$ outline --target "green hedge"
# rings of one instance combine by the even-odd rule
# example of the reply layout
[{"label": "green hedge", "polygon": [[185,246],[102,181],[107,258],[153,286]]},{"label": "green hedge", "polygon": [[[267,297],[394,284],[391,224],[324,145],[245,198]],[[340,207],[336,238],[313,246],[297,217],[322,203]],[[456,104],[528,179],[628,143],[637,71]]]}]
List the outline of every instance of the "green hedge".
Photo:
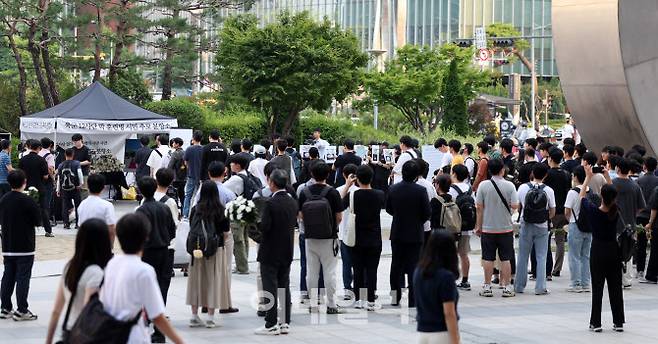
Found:
[{"label": "green hedge", "polygon": [[202,130],[206,136],[211,130],[215,129],[219,130],[221,136],[225,143],[229,143],[234,139],[250,138],[252,141],[257,142],[262,138],[266,136],[267,128],[267,124],[264,118],[253,113],[247,112],[240,116],[229,116],[221,114],[206,114]]},{"label": "green hedge", "polygon": [[200,106],[185,98],[173,98],[175,99],[153,102],[145,104],[144,108],[150,111],[163,115],[172,117],[178,119],[178,127],[183,128],[200,129],[204,127],[204,117]]},{"label": "green hedge", "polygon": [[369,126],[358,124],[353,124],[350,120],[342,118],[330,117],[319,114],[315,114],[300,120],[300,130],[302,138],[306,138],[316,128],[322,129],[322,137],[333,145],[338,145],[348,138],[367,144],[371,141],[380,141],[397,142],[397,136],[374,128]]}]

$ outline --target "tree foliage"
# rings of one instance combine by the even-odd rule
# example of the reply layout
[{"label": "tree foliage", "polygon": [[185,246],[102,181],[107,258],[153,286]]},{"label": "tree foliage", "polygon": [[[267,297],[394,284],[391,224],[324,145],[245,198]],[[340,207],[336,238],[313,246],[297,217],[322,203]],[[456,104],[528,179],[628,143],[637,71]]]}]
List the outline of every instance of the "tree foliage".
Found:
[{"label": "tree foliage", "polygon": [[333,99],[340,101],[352,94],[359,88],[362,69],[367,63],[367,55],[360,50],[357,40],[353,33],[341,29],[327,20],[315,22],[306,11],[295,15],[284,11],[275,22],[260,28],[255,17],[248,15],[238,16],[227,20],[220,34],[220,44],[216,59],[217,76],[221,83],[233,89],[256,105],[266,109],[270,113],[269,126],[271,132],[280,130],[284,135],[290,132],[301,111],[308,107],[324,110],[330,106]]},{"label": "tree foliage", "polygon": [[462,94],[466,101],[474,98],[476,89],[488,83],[490,79],[489,73],[478,70],[472,66],[473,49],[462,49],[450,43],[439,48],[421,47],[408,45],[399,49],[395,58],[387,62],[384,72],[372,71],[365,77],[365,87],[371,97],[375,99],[381,104],[389,104],[401,111],[409,123],[414,129],[422,134],[433,132],[437,128],[444,113],[442,98],[446,90],[441,86],[448,72],[451,61],[455,61],[455,66],[461,80],[456,86],[455,92]]},{"label": "tree foliage", "polygon": [[469,133],[469,129],[467,113],[467,104],[464,93],[460,88],[461,82],[456,59],[453,59],[450,64],[448,73],[443,84],[442,94],[443,96],[442,102],[443,108],[445,114],[441,122],[441,128],[445,130],[453,130],[459,135],[465,136]]},{"label": "tree foliage", "polygon": [[119,96],[135,104],[140,106],[152,101],[152,97],[140,73],[133,69],[123,70],[119,71],[114,79],[111,79],[107,82],[110,89]]}]

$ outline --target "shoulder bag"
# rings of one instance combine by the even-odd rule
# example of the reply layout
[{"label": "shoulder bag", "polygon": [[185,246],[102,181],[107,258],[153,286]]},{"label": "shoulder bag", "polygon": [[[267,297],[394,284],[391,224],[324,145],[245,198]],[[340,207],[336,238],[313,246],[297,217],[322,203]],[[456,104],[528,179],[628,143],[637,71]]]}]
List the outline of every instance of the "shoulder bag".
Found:
[{"label": "shoulder bag", "polygon": [[355,219],[356,215],[354,211],[354,195],[355,191],[351,191],[349,195],[349,210],[347,224],[345,228],[346,233],[344,237],[345,239],[345,244],[349,247],[355,247],[356,236]]}]

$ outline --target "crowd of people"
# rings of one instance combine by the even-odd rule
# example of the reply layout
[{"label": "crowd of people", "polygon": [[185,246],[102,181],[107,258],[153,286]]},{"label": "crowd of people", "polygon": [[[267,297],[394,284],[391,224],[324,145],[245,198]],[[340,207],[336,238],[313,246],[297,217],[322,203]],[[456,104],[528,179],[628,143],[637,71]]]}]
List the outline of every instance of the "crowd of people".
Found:
[{"label": "crowd of people", "polygon": [[[355,154],[356,141],[344,140],[342,152],[331,164],[324,161],[328,144],[315,129],[313,146],[305,158],[295,148],[295,139],[275,137],[255,145],[247,138],[225,147],[218,131],[209,132],[205,146],[202,132],[195,130],[190,147],[183,149],[183,139],[157,135],[154,149],[145,138],[135,158],[137,186],[142,199],[136,210],[117,221],[112,204],[99,197],[106,183],[101,174],[89,174],[89,153],[78,134],[73,136],[74,147],[65,151],[64,158],[56,167],[50,139],[28,140],[29,154],[24,155],[15,169],[8,158],[12,150],[7,141],[0,142],[0,218],[4,264],[0,319],[33,320],[38,317],[28,309],[27,295],[35,251],[35,227],[43,226],[51,237],[49,205],[53,192],[64,200],[61,210],[68,228],[69,212],[75,209],[77,234],[74,254],[62,274],[48,331],[48,344],[54,340],[63,310],[62,335],[73,335],[82,321],[77,319],[95,296],[113,317],[129,324],[129,343],[164,342],[166,336],[178,343],[182,341],[165,316],[167,297],[173,271],[175,239],[183,222],[189,225],[186,304],[191,308],[190,327],[216,327],[216,314],[236,313],[231,297],[231,274],[254,274],[249,265],[250,236],[257,244],[258,316],[264,317],[264,325],[254,332],[260,335],[288,334],[291,330],[291,269],[296,238],[300,253],[299,292],[310,313],[342,314],[337,297],[352,301],[353,307],[373,312],[382,307],[377,290],[382,244],[382,210],[391,215],[390,305],[416,307],[420,343],[459,343],[457,304],[460,292],[470,291],[470,237],[479,236],[484,280],[478,295],[492,298],[498,284],[504,298],[524,293],[529,280],[534,281],[534,295],[549,295],[548,282],[562,273],[566,244],[570,248],[567,262],[571,278],[568,293],[592,292],[591,331],[600,332],[603,288],[607,282],[615,332],[624,330],[623,292],[635,282],[656,284],[658,280],[658,246],[653,239],[658,211],[656,161],[639,145],[626,152],[620,147],[605,147],[600,155],[568,138],[559,145],[528,137],[523,143],[488,136],[475,145],[442,139],[435,141],[439,164],[434,172],[422,157],[418,140],[402,135],[389,162],[381,149],[378,156]],[[255,202],[260,218],[253,228],[228,218],[224,209],[239,196]],[[631,229],[635,237],[632,263],[620,247],[619,233]],[[37,200],[23,192],[29,186],[38,189]],[[111,251],[117,237],[123,254]],[[342,275],[342,289],[337,284],[337,269]],[[15,288],[17,309],[10,300]],[[647,241],[653,245],[647,262]],[[553,239],[557,249],[554,257],[551,249]]]}]

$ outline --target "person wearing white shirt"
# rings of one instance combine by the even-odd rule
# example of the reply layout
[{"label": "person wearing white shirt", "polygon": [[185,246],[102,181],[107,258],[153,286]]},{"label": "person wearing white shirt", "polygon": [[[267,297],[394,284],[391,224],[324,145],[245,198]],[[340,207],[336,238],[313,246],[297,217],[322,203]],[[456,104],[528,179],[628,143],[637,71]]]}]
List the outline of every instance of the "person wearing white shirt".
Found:
[{"label": "person wearing white shirt", "polygon": [[569,138],[575,139],[575,129],[573,125],[572,126],[571,118],[566,119],[566,123],[562,129],[562,139]]},{"label": "person wearing white shirt", "polygon": [[[239,274],[249,274],[248,256],[249,248],[249,239],[246,232],[245,226],[238,225],[237,223],[231,223],[231,231],[233,234],[233,254],[235,259],[236,267],[235,271]],[[238,175],[248,176],[248,172],[245,168],[248,166],[249,162],[245,157],[239,154],[237,154],[230,157],[230,168],[233,175],[227,180],[222,185],[231,191],[237,196],[243,195],[244,191],[244,179]]]},{"label": "person wearing white shirt", "polygon": [[165,316],[165,307],[154,269],[149,264],[142,262],[141,257],[146,239],[150,230],[149,220],[142,214],[132,213],[121,218],[117,225],[117,236],[124,254],[116,255],[109,261],[105,270],[105,278],[99,294],[99,299],[102,303],[105,311],[118,320],[127,321],[138,319],[136,324],[132,328],[127,343],[132,344],[142,344],[151,343],[151,337],[145,319],[147,318],[166,336],[177,344],[183,342]]},{"label": "person wearing white shirt", "polygon": [[105,222],[108,227],[112,244],[114,244],[116,219],[114,207],[110,202],[105,200],[100,197],[100,193],[103,191],[105,184],[105,177],[100,174],[91,174],[88,178],[89,197],[82,201],[78,209],[78,220],[80,224],[82,224],[89,219],[96,218]]},{"label": "person wearing white shirt", "polygon": [[162,134],[158,136],[158,140],[157,141],[158,147],[152,151],[148,159],[146,164],[150,167],[151,176],[155,178],[155,176],[158,170],[163,167],[163,159],[169,159],[170,149],[169,145],[169,140],[167,135]]},{"label": "person wearing white shirt", "polygon": [[[470,268],[470,261],[469,254],[471,250],[470,243],[470,239],[473,232],[470,228],[462,228],[462,231],[459,237],[457,248],[461,268],[460,270],[462,278],[461,282],[457,285],[458,289],[467,291],[471,290],[471,286],[468,281]],[[468,182],[470,175],[466,166],[462,165],[456,165],[452,167],[452,172],[451,176],[452,180],[452,184],[448,193],[456,203],[459,196],[464,195],[473,199],[473,204],[475,204],[472,188]]]},{"label": "person wearing white shirt", "polygon": [[316,128],[313,133],[313,136],[314,142],[313,146],[317,148],[319,152],[319,155],[320,159],[326,159],[326,148],[329,147],[329,143],[325,140],[321,138],[321,130],[320,128]]},{"label": "person wearing white shirt", "polygon": [[402,181],[402,168],[405,163],[410,160],[418,158],[416,152],[412,148],[413,144],[413,140],[409,135],[405,135],[400,138],[400,147],[401,153],[393,169],[393,185]]},{"label": "person wearing white shirt", "polygon": [[[556,201],[553,189],[542,183],[548,172],[548,165],[537,163],[533,168],[532,172],[534,180],[529,183],[522,184],[518,190],[518,197],[522,207],[521,225],[518,254],[515,285],[515,293],[523,293],[527,282],[527,266],[531,250],[534,244],[537,260],[537,270],[535,288],[535,295],[545,295],[549,293],[546,287],[546,261],[548,246],[548,235],[549,231],[548,222],[555,214]],[[532,205],[527,203],[531,199],[526,199],[527,196],[532,196],[532,190],[537,190],[545,193],[546,200],[545,213],[541,214],[537,213],[538,209],[532,209]]]},{"label": "person wearing white shirt", "polygon": [[[346,295],[350,295],[349,291],[353,290],[352,282],[353,282],[352,266],[353,266],[349,248],[345,243],[346,238],[345,236],[349,218],[348,214],[350,209],[347,209],[343,211],[342,221],[338,224],[339,228],[338,234],[340,242],[340,251],[342,264],[343,284]],[[343,178],[346,180],[352,175],[356,175],[357,166],[353,164],[347,164],[342,169]],[[345,184],[335,189],[341,194],[341,200],[343,194],[347,194],[359,189],[356,185],[351,185],[346,192],[347,184]]]},{"label": "person wearing white shirt", "polygon": [[[426,188],[428,199],[431,202],[433,198],[438,198],[438,195],[436,189],[430,180],[426,179],[429,173],[429,164],[425,161],[421,159],[417,159],[420,169],[420,173],[419,177],[415,183]],[[432,230],[430,220],[425,222],[424,227],[425,234],[427,239],[429,238],[429,234]]]},{"label": "person wearing white shirt", "polygon": [[[568,232],[569,258],[569,265],[571,278],[569,287],[566,291],[578,293],[586,291],[590,291],[590,252],[592,240],[592,233],[587,229],[581,231],[577,224],[577,219],[580,218],[580,211],[581,203],[580,192],[586,176],[585,169],[581,166],[577,166],[573,172],[573,183],[576,187],[568,192],[564,207],[565,207],[565,214],[569,220]],[[587,193],[592,193],[588,186]]]},{"label": "person wearing white shirt", "polygon": [[269,162],[265,158],[267,154],[267,150],[263,146],[259,145],[254,145],[254,151],[255,159],[249,163],[248,172],[255,176],[259,178],[263,186],[267,186],[267,179],[264,172],[264,167]]},{"label": "person wearing white shirt", "polygon": [[450,155],[448,143],[444,138],[440,138],[435,142],[434,146],[439,152],[440,156],[438,160],[439,160],[439,164],[438,169],[442,169],[444,167],[452,164],[453,157],[451,153]]},{"label": "person wearing white shirt", "polygon": [[470,184],[471,184],[471,180],[474,180],[475,176],[475,168],[476,164],[477,164],[475,160],[471,155],[474,149],[473,145],[469,143],[465,143],[463,148],[462,151],[462,156],[464,160],[464,164],[467,168],[469,173],[469,177],[467,181],[466,182]]}]

